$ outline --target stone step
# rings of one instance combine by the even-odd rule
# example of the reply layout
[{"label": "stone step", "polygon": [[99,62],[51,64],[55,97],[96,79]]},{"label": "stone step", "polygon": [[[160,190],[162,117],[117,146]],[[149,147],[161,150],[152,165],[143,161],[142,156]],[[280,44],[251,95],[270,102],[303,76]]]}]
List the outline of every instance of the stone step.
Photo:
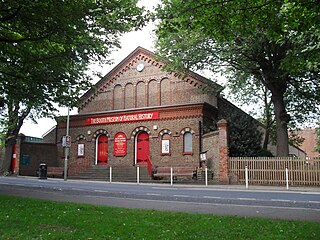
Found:
[{"label": "stone step", "polygon": [[[92,166],[92,167],[75,175],[68,177],[71,179],[79,179],[96,180],[109,181],[110,179],[110,167],[106,166]],[[112,167],[112,181],[119,182],[136,182],[137,180],[137,171],[136,167],[132,166],[125,166],[123,167]],[[152,180],[150,176],[146,167],[140,167],[139,172],[139,181],[144,182],[151,182]]]}]

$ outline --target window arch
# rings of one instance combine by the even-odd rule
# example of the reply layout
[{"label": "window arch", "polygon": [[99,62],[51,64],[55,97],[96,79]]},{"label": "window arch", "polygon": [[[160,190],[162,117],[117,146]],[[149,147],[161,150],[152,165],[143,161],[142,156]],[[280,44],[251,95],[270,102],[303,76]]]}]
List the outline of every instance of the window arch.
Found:
[{"label": "window arch", "polygon": [[145,83],[143,82],[138,82],[136,86],[136,107],[145,107],[146,105],[146,94]]},{"label": "window arch", "polygon": [[157,106],[159,105],[158,100],[159,100],[158,97],[158,84],[156,80],[151,80],[148,84],[148,106]]},{"label": "window arch", "polygon": [[185,132],[183,136],[183,150],[184,154],[191,154],[193,153],[192,134],[191,132]]},{"label": "window arch", "polygon": [[160,101],[161,102],[160,105],[169,105],[171,100],[171,91],[170,80],[167,78],[166,78],[162,80],[160,84],[161,89],[160,94],[161,94]]},{"label": "window arch", "polygon": [[161,155],[170,155],[171,153],[170,141],[170,137],[169,133],[165,133],[162,135],[161,142]]},{"label": "window arch", "polygon": [[114,110],[122,109],[123,107],[123,95],[122,86],[120,85],[116,85],[114,88],[114,96],[113,94],[114,99],[113,103],[114,107]]},{"label": "window arch", "polygon": [[132,83],[128,83],[125,87],[125,104],[124,108],[126,109],[135,107],[134,106],[134,92],[133,92],[134,90],[133,85]]}]

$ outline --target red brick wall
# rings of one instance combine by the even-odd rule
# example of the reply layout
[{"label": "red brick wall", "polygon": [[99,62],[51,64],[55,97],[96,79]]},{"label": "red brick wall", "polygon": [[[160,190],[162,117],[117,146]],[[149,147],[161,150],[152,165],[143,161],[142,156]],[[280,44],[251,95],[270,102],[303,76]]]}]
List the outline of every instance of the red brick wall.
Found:
[{"label": "red brick wall", "polygon": [[[134,163],[134,142],[135,130],[140,127],[144,128],[149,132],[150,146],[150,157],[154,165],[161,166],[166,166],[169,164],[173,166],[179,166],[184,165],[199,167],[199,123],[202,119],[202,109],[201,105],[192,105],[190,106],[183,106],[172,108],[156,109],[151,111],[159,111],[160,116],[159,120],[135,122],[122,123],[99,125],[84,125],[86,116],[71,116],[70,121],[70,134],[72,138],[72,142],[70,162],[85,158],[93,165],[95,161],[96,138],[100,130],[107,133],[109,140],[109,165],[123,165],[132,166]],[[117,132],[124,132],[127,137],[127,155],[124,157],[117,157],[113,156],[113,138]],[[183,155],[183,136],[181,132],[186,128],[189,128],[193,134],[193,155]],[[170,133],[171,151],[171,156],[161,156],[161,137],[160,132],[167,129]],[[60,160],[60,164],[63,165],[64,159],[63,150],[61,146],[61,137],[66,134],[65,123],[61,122],[58,126],[57,132],[58,136],[58,156]],[[84,136],[79,139],[85,138],[85,157],[77,157],[77,147],[79,136]],[[155,125],[158,129],[153,129]]]},{"label": "red brick wall", "polygon": [[[121,73],[104,80],[105,82],[96,92],[96,93],[88,98],[79,110],[79,113],[89,113],[121,109],[129,109],[133,107],[157,106],[164,105],[173,104],[196,103],[207,102],[214,106],[217,106],[217,99],[214,94],[208,94],[203,92],[199,87],[201,82],[192,78],[182,80],[180,76],[163,72],[159,66],[154,62],[150,62],[150,59],[146,59],[142,56],[137,59],[128,60],[125,70],[120,70]],[[139,63],[144,63],[145,67],[142,72],[138,72],[136,68]]]}]

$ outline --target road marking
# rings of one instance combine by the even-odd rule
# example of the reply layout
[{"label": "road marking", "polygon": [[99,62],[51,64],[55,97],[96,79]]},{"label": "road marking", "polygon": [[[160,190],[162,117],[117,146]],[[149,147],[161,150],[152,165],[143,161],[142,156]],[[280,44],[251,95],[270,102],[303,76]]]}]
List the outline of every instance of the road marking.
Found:
[{"label": "road marking", "polygon": [[319,204],[320,202],[320,201],[307,201],[310,203],[315,203]]},{"label": "road marking", "polygon": [[152,189],[163,190],[174,190],[172,189],[176,190],[178,188],[174,188],[160,187],[152,187]]},{"label": "road marking", "polygon": [[279,199],[271,199],[271,201],[275,201],[284,202],[293,202],[291,200]]},{"label": "road marking", "polygon": [[188,198],[192,196],[186,195],[172,195],[175,197],[188,197]]},{"label": "road marking", "polygon": [[161,194],[148,193],[145,195],[152,196],[160,196]]},{"label": "road marking", "polygon": [[203,196],[203,198],[214,199],[221,199],[221,197],[205,196]]},{"label": "road marking", "polygon": [[107,193],[110,191],[102,190],[94,190],[94,192]]},{"label": "road marking", "polygon": [[251,200],[255,201],[258,199],[254,198],[236,198],[239,200],[248,200],[253,201]]},{"label": "road marking", "polygon": [[82,191],[84,191],[84,189],[78,188],[71,188],[71,190]]}]

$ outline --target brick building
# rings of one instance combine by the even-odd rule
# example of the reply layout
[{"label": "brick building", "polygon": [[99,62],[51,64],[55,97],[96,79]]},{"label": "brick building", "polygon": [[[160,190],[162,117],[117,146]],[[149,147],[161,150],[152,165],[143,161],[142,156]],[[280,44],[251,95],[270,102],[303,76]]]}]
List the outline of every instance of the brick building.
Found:
[{"label": "brick building", "polygon": [[317,145],[317,138],[316,129],[312,128],[307,128],[305,129],[304,129],[296,131],[296,134],[301,137],[304,141],[302,142],[301,146],[299,146],[302,150],[306,152],[307,157],[312,158],[316,158],[320,156],[320,153],[315,150]]},{"label": "brick building", "polygon": [[[158,60],[153,53],[145,49],[139,47],[128,56],[104,77],[91,89],[82,96],[82,100],[77,115],[70,116],[70,133],[72,141],[70,152],[69,173],[72,175],[95,166],[131,167],[152,165],[153,169],[160,167],[189,167],[195,169],[199,168],[204,164],[200,159],[200,153],[205,151],[216,178],[220,181],[227,181],[227,123],[219,118],[219,106],[227,101],[219,97],[221,86],[189,70],[184,73],[166,72],[161,70],[164,64]],[[57,154],[60,167],[64,162],[64,154],[61,146],[62,138],[66,133],[66,118],[57,119],[57,128],[46,136],[44,140],[55,135],[58,150]]]}]

